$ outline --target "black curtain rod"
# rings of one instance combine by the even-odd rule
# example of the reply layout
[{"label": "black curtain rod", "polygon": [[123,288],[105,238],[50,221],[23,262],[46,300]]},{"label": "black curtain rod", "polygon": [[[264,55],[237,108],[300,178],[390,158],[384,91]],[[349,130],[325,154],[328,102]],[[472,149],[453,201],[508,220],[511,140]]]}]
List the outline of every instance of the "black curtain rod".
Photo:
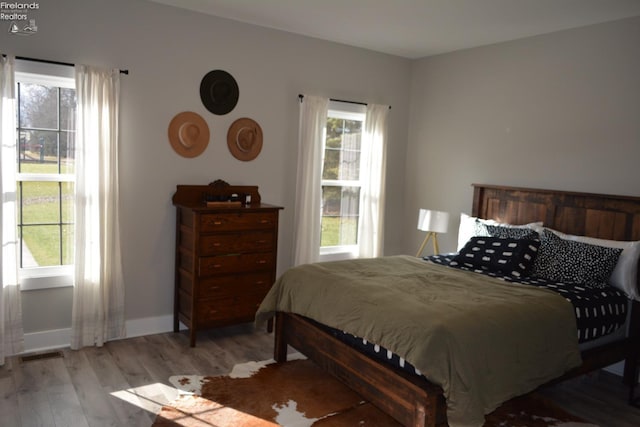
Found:
[{"label": "black curtain rod", "polygon": [[[353,101],[344,100],[338,99],[330,98],[330,101],[340,102],[367,106],[368,104],[363,102]],[[304,95],[303,94],[299,94],[298,96],[300,100],[301,103],[304,97]],[[391,109],[391,106],[389,106],[389,109]]]},{"label": "black curtain rod", "polygon": [[[42,63],[58,65],[74,67],[75,65],[76,64],[70,63],[41,59],[26,57],[20,56],[16,56],[15,59],[19,60],[23,60]],[[129,75],[129,70],[119,70],[121,74]],[[1,56],[6,57],[6,53]]]}]

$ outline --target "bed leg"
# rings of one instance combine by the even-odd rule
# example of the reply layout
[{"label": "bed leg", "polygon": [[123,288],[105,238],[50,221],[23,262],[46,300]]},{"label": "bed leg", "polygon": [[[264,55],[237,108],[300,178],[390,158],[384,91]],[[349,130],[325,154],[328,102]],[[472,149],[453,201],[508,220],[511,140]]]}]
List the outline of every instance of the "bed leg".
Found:
[{"label": "bed leg", "polygon": [[634,355],[634,357],[626,359],[625,364],[624,378],[624,382],[629,385],[629,404],[635,407],[640,408],[640,397],[636,397],[636,389],[638,385],[638,378],[640,371],[640,367],[637,359],[638,355]]},{"label": "bed leg", "polygon": [[415,427],[424,427],[427,425],[426,422],[426,410],[424,406],[422,405],[417,405],[415,409]]},{"label": "bed leg", "polygon": [[287,349],[288,345],[284,336],[284,317],[281,313],[277,313],[275,319],[274,349],[274,360],[279,363],[287,361]]}]

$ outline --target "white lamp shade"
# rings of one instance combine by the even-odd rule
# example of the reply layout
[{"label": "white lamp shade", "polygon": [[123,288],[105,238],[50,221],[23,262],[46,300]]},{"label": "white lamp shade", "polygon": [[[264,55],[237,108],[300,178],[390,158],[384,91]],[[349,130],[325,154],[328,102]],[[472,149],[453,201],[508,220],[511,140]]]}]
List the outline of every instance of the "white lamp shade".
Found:
[{"label": "white lamp shade", "polygon": [[447,232],[448,225],[449,219],[449,213],[447,212],[425,209],[420,209],[418,222],[417,229],[430,232],[443,233]]}]

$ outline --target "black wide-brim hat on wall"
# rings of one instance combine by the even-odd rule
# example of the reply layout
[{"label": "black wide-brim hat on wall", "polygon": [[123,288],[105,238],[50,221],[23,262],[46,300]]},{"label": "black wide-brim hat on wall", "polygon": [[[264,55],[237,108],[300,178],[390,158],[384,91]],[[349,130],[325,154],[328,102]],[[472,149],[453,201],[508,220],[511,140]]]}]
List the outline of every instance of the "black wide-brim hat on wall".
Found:
[{"label": "black wide-brim hat on wall", "polygon": [[218,115],[223,115],[228,113],[234,109],[238,101],[239,95],[239,89],[236,81],[229,73],[223,70],[213,70],[206,74],[201,81],[200,90],[200,95],[203,105],[212,113]]}]

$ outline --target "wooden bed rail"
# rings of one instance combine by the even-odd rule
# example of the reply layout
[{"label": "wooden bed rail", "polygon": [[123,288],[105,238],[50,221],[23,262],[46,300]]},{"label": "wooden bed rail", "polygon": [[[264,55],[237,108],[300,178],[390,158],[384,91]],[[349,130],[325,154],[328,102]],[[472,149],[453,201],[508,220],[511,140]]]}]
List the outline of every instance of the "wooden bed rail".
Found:
[{"label": "wooden bed rail", "polygon": [[312,322],[298,315],[280,312],[276,314],[274,359],[279,362],[286,361],[288,345],[292,346],[373,404],[405,426],[409,427],[447,427],[446,407],[441,388],[420,377],[410,375],[398,369],[376,361],[356,351],[327,332],[317,327],[309,328]]}]

